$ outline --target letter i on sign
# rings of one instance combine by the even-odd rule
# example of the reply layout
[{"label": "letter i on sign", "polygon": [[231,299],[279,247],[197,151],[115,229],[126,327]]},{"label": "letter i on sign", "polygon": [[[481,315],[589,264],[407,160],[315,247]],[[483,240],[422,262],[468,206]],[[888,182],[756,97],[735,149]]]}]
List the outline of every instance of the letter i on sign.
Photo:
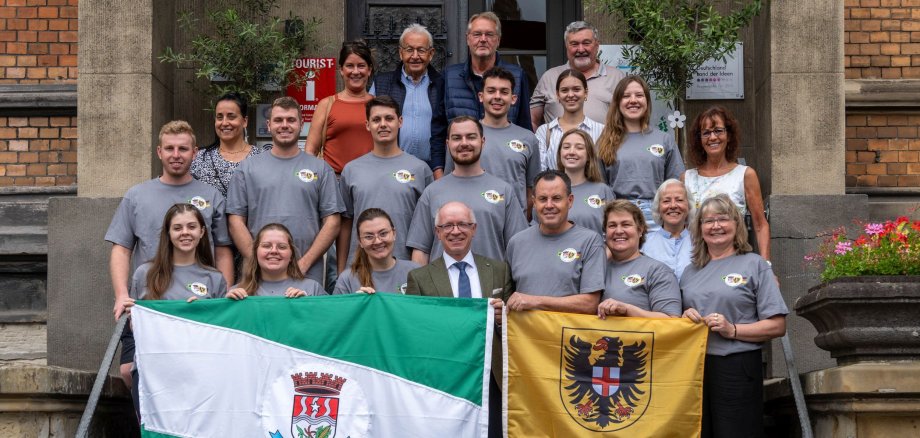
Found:
[{"label": "letter i on sign", "polygon": [[312,70],[306,72],[306,78],[308,79],[305,84],[305,97],[306,101],[316,101],[315,82],[316,73]]}]

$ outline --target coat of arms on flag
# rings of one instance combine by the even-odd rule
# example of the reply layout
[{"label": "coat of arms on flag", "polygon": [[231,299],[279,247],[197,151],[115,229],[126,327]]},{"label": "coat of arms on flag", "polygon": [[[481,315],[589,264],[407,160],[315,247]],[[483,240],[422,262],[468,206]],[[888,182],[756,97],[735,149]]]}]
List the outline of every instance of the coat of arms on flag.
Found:
[{"label": "coat of arms on flag", "polygon": [[301,438],[333,438],[335,434],[339,403],[339,397],[342,387],[346,383],[347,379],[327,373],[308,372],[295,374],[291,376],[295,389],[292,414],[291,432],[294,437]]},{"label": "coat of arms on flag", "polygon": [[702,403],[702,379],[708,330],[704,324],[695,324],[685,318],[637,318],[611,317],[601,321],[597,316],[543,311],[509,312],[504,325],[506,364],[503,379],[507,408],[506,438],[568,437],[691,438],[700,435]]},{"label": "coat of arms on flag", "polygon": [[563,331],[561,351],[563,366],[560,371],[560,386],[561,398],[569,415],[585,428],[595,431],[612,431],[626,428],[638,420],[646,410],[652,394],[651,355],[654,344],[654,333],[615,331],[571,328],[565,327]]}]

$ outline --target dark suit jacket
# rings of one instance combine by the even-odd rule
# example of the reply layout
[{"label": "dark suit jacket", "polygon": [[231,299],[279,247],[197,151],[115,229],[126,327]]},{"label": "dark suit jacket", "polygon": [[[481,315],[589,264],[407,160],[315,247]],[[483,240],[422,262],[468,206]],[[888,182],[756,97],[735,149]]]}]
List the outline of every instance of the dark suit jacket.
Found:
[{"label": "dark suit jacket", "polygon": [[[418,268],[409,272],[407,282],[406,295],[415,295],[439,297],[454,297],[446,267],[443,258],[437,258],[426,266]],[[506,303],[513,291],[510,269],[506,262],[492,259],[473,254],[474,259],[479,277],[483,298],[491,298],[493,291],[500,290],[501,299]],[[497,326],[493,332],[492,367],[493,375],[500,386],[502,380],[502,372],[501,331]]]}]

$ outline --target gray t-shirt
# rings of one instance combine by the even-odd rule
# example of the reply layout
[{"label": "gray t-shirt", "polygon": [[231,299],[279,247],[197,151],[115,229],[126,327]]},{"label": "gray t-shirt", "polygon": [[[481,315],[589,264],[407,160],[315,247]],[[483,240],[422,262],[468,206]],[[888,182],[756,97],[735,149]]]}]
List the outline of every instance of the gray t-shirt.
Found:
[{"label": "gray t-shirt", "polygon": [[[232,176],[228,197],[227,213],[246,217],[249,231],[254,237],[265,224],[280,223],[286,226],[292,234],[298,253],[302,255],[310,248],[326,216],[343,212],[344,208],[334,172],[325,162],[309,154],[301,153],[291,158],[280,158],[268,152],[245,159]],[[322,263],[314,263],[305,275],[320,282],[323,278]]]},{"label": "gray t-shirt", "polygon": [[[371,275],[374,285],[374,289],[378,292],[405,294],[408,273],[413,270],[419,268],[419,264],[406,260],[401,260],[397,259],[394,267],[386,271],[372,271]],[[352,273],[351,269],[346,269],[339,276],[334,289],[333,294],[346,294],[355,293],[361,286],[360,282],[355,274]]]},{"label": "gray t-shirt", "polygon": [[201,213],[209,230],[212,245],[221,246],[228,246],[232,244],[229,236],[225,214],[225,199],[214,187],[196,180],[180,185],[163,184],[158,177],[131,187],[126,193],[114,215],[105,236],[106,241],[134,250],[132,267],[136,267],[154,258],[159,242],[159,237],[166,212],[176,203],[189,203],[197,207]]},{"label": "gray t-shirt", "polygon": [[[728,321],[737,324],[745,324],[752,323],[778,315],[787,315],[788,311],[770,265],[761,257],[753,252],[710,261],[704,268],[697,268],[691,264],[684,271],[680,281],[683,299],[683,309],[694,308],[703,316],[716,312],[724,315]],[[723,356],[736,353],[761,349],[761,344],[729,339],[711,331],[708,343],[707,354]]]},{"label": "gray t-shirt", "polygon": [[426,163],[407,153],[388,158],[381,158],[372,153],[368,153],[350,162],[344,167],[340,180],[340,188],[345,208],[344,216],[353,219],[350,248],[348,258],[349,263],[354,259],[358,238],[356,226],[356,219],[364,210],[374,207],[384,209],[392,219],[396,232],[396,240],[394,246],[394,257],[407,260],[411,255],[405,244],[409,228],[417,202],[426,188],[433,180],[432,172]]},{"label": "gray t-shirt", "polygon": [[453,174],[447,175],[429,185],[420,199],[412,221],[406,245],[432,255],[442,254],[443,249],[434,232],[435,216],[439,208],[447,202],[458,201],[470,207],[474,213],[477,222],[476,233],[472,243],[472,251],[476,254],[499,260],[505,260],[505,250],[512,236],[527,227],[525,217],[511,185],[495,176],[486,173],[472,177],[459,177]]},{"label": "gray t-shirt", "polygon": [[606,203],[615,199],[614,191],[607,185],[602,183],[586,182],[572,187],[572,191],[574,198],[574,203],[568,214],[568,219],[578,225],[604,235],[604,221],[603,212]]},{"label": "gray t-shirt", "polygon": [[[284,296],[287,289],[291,287],[305,291],[307,296],[322,296],[327,295],[325,291],[317,281],[307,278],[299,280],[288,278],[288,279],[277,281],[266,281],[264,280],[260,283],[255,295],[260,296]],[[236,288],[237,286],[232,287]]]},{"label": "gray t-shirt", "polygon": [[660,312],[673,316],[678,316],[682,314],[680,290],[676,276],[673,271],[661,262],[641,254],[638,258],[620,263],[610,260],[607,264],[605,282],[605,287],[602,300],[610,298],[626,303],[634,305],[646,311],[653,311]]},{"label": "gray t-shirt", "polygon": [[[201,299],[225,297],[227,290],[227,284],[222,274],[215,269],[195,264],[184,266],[174,266],[170,285],[166,291],[162,294],[161,299],[166,300],[186,300],[193,296]],[[133,274],[129,297],[136,299],[142,299],[147,293],[147,275],[153,264],[144,262]]]},{"label": "gray t-shirt", "polygon": [[547,235],[542,233],[537,225],[515,235],[509,244],[507,256],[516,290],[529,294],[562,297],[582,293],[598,292],[604,289],[604,268],[606,255],[601,237],[595,232],[576,225],[561,234],[555,235]]},{"label": "gray t-shirt", "polygon": [[617,153],[617,160],[613,165],[605,167],[604,171],[607,182],[612,188],[617,198],[633,200],[638,199],[652,200],[660,184],[667,179],[678,179],[685,169],[683,161],[672,134],[663,132],[657,129],[652,128],[645,133],[629,133]]},{"label": "gray t-shirt", "polygon": [[[522,210],[526,210],[527,202],[526,189],[533,186],[533,180],[541,169],[540,156],[537,139],[533,132],[516,125],[512,124],[503,128],[495,128],[483,126],[485,142],[480,159],[481,166],[487,173],[496,176],[512,185],[514,189]],[[445,168],[445,173],[453,172],[454,164],[452,159],[448,153]]]}]

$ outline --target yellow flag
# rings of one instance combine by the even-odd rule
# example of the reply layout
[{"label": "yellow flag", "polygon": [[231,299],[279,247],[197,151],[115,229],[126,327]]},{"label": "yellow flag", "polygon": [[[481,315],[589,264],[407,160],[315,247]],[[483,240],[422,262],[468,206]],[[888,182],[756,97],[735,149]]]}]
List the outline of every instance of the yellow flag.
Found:
[{"label": "yellow flag", "polygon": [[505,362],[504,391],[507,410],[506,436],[512,438],[559,437],[698,437],[700,433],[702,402],[702,381],[708,329],[704,324],[695,324],[685,318],[654,319],[609,317],[602,321],[596,316],[551,312],[509,312],[505,326]]}]

